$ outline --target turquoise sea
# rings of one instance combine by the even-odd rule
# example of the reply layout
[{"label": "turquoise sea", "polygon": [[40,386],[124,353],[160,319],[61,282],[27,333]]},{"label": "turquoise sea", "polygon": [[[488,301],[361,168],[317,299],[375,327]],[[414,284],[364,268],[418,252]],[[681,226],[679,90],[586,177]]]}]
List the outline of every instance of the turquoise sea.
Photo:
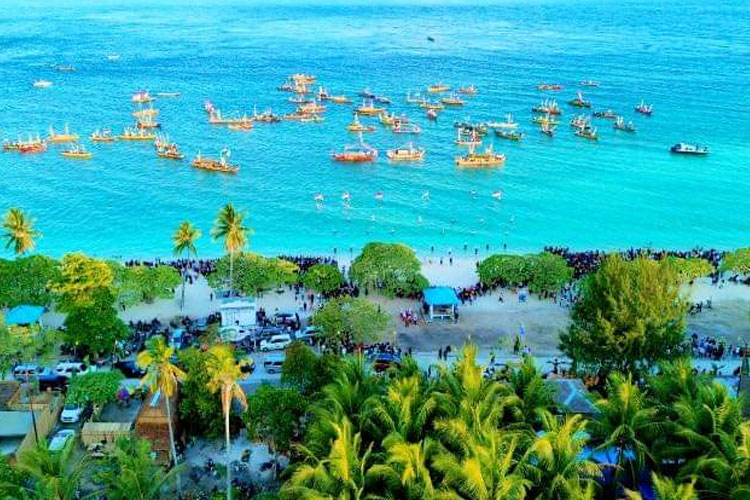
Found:
[{"label": "turquoise sea", "polygon": [[[38,251],[55,255],[79,249],[100,256],[149,257],[170,255],[170,235],[179,222],[188,218],[205,231],[198,250],[205,256],[222,252],[207,236],[217,210],[228,201],[248,211],[253,228],[252,248],[262,252],[347,253],[372,240],[402,241],[425,253],[463,247],[533,251],[549,244],[583,248],[746,246],[750,241],[750,8],[746,0],[618,0],[511,0],[495,2],[360,2],[274,3],[195,1],[78,2],[5,2],[0,20],[0,132],[5,139],[68,125],[84,138],[101,126],[117,132],[132,122],[130,94],[140,89],[180,92],[181,97],[156,101],[164,129],[190,158],[199,151],[214,156],[226,145],[243,169],[234,176],[197,171],[188,165],[157,159],[150,143],[87,144],[96,157],[88,163],[65,160],[56,146],[42,156],[0,152],[0,212],[17,205],[33,213],[44,235]],[[293,111],[288,94],[275,90],[290,73],[313,73],[332,93],[353,96],[366,87],[393,99],[392,110],[406,113],[426,129],[416,142],[428,149],[426,162],[419,165],[391,165],[384,152],[408,140],[381,128],[365,138],[382,153],[377,164],[355,166],[332,163],[329,153],[356,139],[345,130],[352,107],[329,105],[324,124],[261,124],[247,134],[209,125],[201,103],[208,98],[226,114],[270,107],[279,114]],[[601,81],[600,88],[584,89],[596,109],[611,109],[633,119],[639,131],[633,135],[614,131],[610,121],[597,120],[601,140],[596,144],[574,136],[567,124],[574,110],[564,104],[564,123],[553,140],[541,135],[530,122],[530,108],[546,96],[569,101],[583,78]],[[494,139],[495,149],[508,155],[504,169],[472,171],[455,169],[454,120],[499,120],[512,111],[528,136],[519,144]],[[434,124],[403,98],[408,90],[417,91],[439,81],[458,86],[473,83],[481,90],[463,109],[446,110]],[[681,140],[708,144],[712,153],[703,159],[670,155],[668,147]],[[536,91],[537,82],[561,82],[566,89],[553,95]],[[642,99],[655,105],[652,118],[636,116],[632,109]],[[323,208],[317,210],[312,196],[318,191],[327,195]],[[41,77],[54,83],[41,91],[30,84]],[[75,73],[55,72],[54,64],[73,64]],[[342,207],[341,192],[351,192],[351,209]],[[490,197],[498,189],[505,193],[501,202]],[[377,190],[385,193],[382,203],[373,198]],[[427,203],[420,198],[425,189],[432,195]]]}]

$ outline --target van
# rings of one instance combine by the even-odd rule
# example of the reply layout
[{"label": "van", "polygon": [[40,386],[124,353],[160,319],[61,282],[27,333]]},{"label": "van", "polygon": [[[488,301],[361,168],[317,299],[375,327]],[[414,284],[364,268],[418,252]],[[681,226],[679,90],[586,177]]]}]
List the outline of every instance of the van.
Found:
[{"label": "van", "polygon": [[61,362],[56,365],[55,369],[55,373],[69,378],[75,375],[83,375],[92,371],[92,368],[85,364],[81,362]]},{"label": "van", "polygon": [[281,369],[285,359],[285,355],[272,355],[266,357],[263,363],[264,368],[266,372],[270,374],[281,373]]},{"label": "van", "polygon": [[37,376],[41,369],[38,365],[34,364],[21,364],[16,366],[13,370],[13,375],[14,379],[20,382],[24,382],[28,379],[31,379]]}]

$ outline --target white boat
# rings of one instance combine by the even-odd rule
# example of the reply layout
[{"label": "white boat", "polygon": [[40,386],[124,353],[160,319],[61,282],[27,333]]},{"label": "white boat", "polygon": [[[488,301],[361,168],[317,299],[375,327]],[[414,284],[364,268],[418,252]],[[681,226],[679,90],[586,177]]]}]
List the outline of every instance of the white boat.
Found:
[{"label": "white boat", "polygon": [[685,143],[678,143],[673,146],[670,149],[671,152],[676,154],[693,155],[707,155],[709,151],[708,147],[701,145]]},{"label": "white boat", "polygon": [[41,89],[50,87],[54,84],[50,81],[42,79],[40,79],[33,82],[33,87]]},{"label": "white boat", "polygon": [[508,129],[510,130],[518,128],[518,123],[513,120],[512,114],[508,113],[506,116],[506,120],[502,122],[487,122],[486,125],[491,128],[500,129]]},{"label": "white boat", "polygon": [[121,56],[118,54],[109,54],[105,57],[110,61],[115,61],[119,60]]}]

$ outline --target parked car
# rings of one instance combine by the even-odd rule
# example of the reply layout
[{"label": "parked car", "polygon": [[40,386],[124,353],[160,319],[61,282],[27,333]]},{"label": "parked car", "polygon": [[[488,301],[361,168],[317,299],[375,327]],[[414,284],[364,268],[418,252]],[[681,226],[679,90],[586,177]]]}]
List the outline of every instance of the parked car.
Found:
[{"label": "parked car", "polygon": [[55,434],[50,441],[48,449],[51,451],[61,451],[66,445],[75,435],[75,430],[71,429],[62,429]]},{"label": "parked car", "polygon": [[27,379],[31,379],[37,376],[41,369],[38,365],[34,364],[20,364],[13,368],[13,375],[14,379],[20,382],[25,382]]},{"label": "parked car", "polygon": [[59,391],[65,391],[69,384],[69,379],[50,370],[44,370],[36,377],[39,385],[39,390],[43,392],[48,390]]},{"label": "parked car", "polygon": [[392,366],[399,367],[400,365],[400,359],[397,355],[389,353],[378,353],[371,358],[373,363],[373,367],[376,373],[380,373],[386,370]]},{"label": "parked car", "polygon": [[74,423],[78,422],[83,411],[83,409],[81,406],[73,404],[65,404],[60,415],[60,421],[67,424]]},{"label": "parked car", "polygon": [[137,366],[134,360],[122,360],[115,363],[114,366],[117,369],[121,371],[126,378],[142,378],[146,373],[146,371]]},{"label": "parked car", "polygon": [[55,370],[56,373],[69,378],[75,375],[82,375],[88,373],[93,370],[93,368],[81,362],[61,362],[56,365]]},{"label": "parked car", "polygon": [[263,363],[264,368],[267,373],[272,374],[276,373],[280,373],[283,364],[285,360],[285,354],[274,354],[266,357]]},{"label": "parked car", "polygon": [[310,345],[314,343],[316,337],[322,333],[321,327],[313,326],[308,326],[303,329],[295,332],[294,336],[294,340],[304,342]]},{"label": "parked car", "polygon": [[279,312],[274,315],[274,324],[281,326],[288,326],[294,329],[298,329],[299,325],[294,314],[287,312]]},{"label": "parked car", "polygon": [[291,337],[287,334],[282,334],[278,335],[274,335],[269,339],[261,341],[260,346],[260,351],[267,352],[273,350],[282,350],[292,343]]}]

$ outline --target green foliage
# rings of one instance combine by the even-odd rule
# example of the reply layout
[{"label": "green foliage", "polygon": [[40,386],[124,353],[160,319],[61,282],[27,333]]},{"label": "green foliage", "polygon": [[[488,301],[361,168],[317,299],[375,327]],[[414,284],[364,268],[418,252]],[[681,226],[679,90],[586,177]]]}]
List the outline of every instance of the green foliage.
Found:
[{"label": "green foliage", "polygon": [[386,313],[381,312],[379,308],[365,299],[348,297],[340,297],[329,301],[314,313],[311,322],[322,329],[323,336],[328,344],[338,345],[346,339],[350,339],[353,343],[368,342],[378,339],[390,324],[390,319]]},{"label": "green foliage", "polygon": [[93,372],[82,375],[74,376],[71,381],[68,391],[66,400],[68,403],[82,405],[88,402],[97,405],[103,405],[109,402],[115,401],[117,392],[124,377],[120,371],[116,370],[111,371]]},{"label": "green foliage", "polygon": [[364,248],[361,254],[352,262],[349,272],[350,278],[361,286],[371,287],[379,290],[387,296],[412,296],[420,292],[429,285],[428,280],[420,273],[421,265],[413,250],[403,244],[373,243],[368,243]]},{"label": "green foliage", "polygon": [[246,424],[249,439],[261,440],[269,444],[270,448],[276,451],[286,451],[290,449],[291,444],[300,433],[301,419],[305,412],[307,404],[304,398],[296,388],[278,388],[264,383],[255,393],[248,398],[248,406],[243,418]]},{"label": "green foliage", "polygon": [[145,266],[123,267],[116,273],[116,285],[118,289],[118,302],[126,306],[136,305],[143,302],[151,303],[158,299],[168,299],[173,297],[175,288],[183,282],[178,271],[172,267],[163,265],[151,267]]},{"label": "green foliage", "polygon": [[34,255],[27,257],[19,257],[13,260],[0,259],[0,304],[0,308],[10,308],[20,305],[26,304],[44,306],[50,306],[52,297],[47,284],[59,278],[59,264],[56,260],[40,255]]},{"label": "green foliage", "polygon": [[310,347],[301,342],[293,342],[286,350],[281,379],[282,383],[294,386],[300,390],[302,394],[310,396],[317,394],[324,386],[332,380],[341,364],[341,359],[337,356],[329,354],[317,356]]},{"label": "green foliage", "polygon": [[561,333],[561,349],[577,362],[608,371],[633,372],[650,367],[656,362],[676,356],[684,335],[687,305],[680,295],[679,280],[674,269],[664,263],[641,258],[628,262],[615,255],[605,259],[597,272],[586,277],[582,283],[580,300],[574,306],[571,317],[572,323],[567,332]]},{"label": "green foliage", "polygon": [[20,471],[10,465],[8,457],[4,456],[0,456],[0,498],[9,499],[23,498],[22,493],[26,478],[24,476]]},{"label": "green foliage", "polygon": [[[297,279],[298,266],[282,259],[274,258],[267,258],[255,253],[244,252],[234,255],[234,269],[233,288],[246,295],[257,295],[268,289],[281,284],[295,283]],[[209,284],[216,289],[222,288],[229,279],[230,272],[231,256],[225,256],[217,262],[216,271],[208,276]]]},{"label": "green foliage", "polygon": [[189,434],[195,436],[203,435],[209,438],[216,438],[222,435],[223,429],[223,416],[220,398],[209,390],[208,386],[210,378],[206,365],[209,354],[192,347],[179,353],[179,361],[187,375],[181,386],[181,398],[179,404],[180,420],[185,431]]},{"label": "green foliage", "polygon": [[306,288],[326,294],[337,291],[344,281],[344,277],[337,267],[326,264],[315,264],[306,271],[302,278],[302,283]]},{"label": "green foliage", "polygon": [[66,329],[63,337],[66,343],[75,347],[78,353],[82,355],[91,355],[95,357],[112,353],[115,347],[115,342],[128,338],[129,334],[128,328],[118,316],[113,306],[114,298],[111,291],[107,289],[98,289],[92,296],[86,305],[74,306],[70,308],[65,320]]},{"label": "green foliage", "polygon": [[546,252],[535,255],[505,255],[499,254],[493,255],[479,263],[477,271],[481,282],[490,286],[505,286],[528,285],[530,291],[535,293],[560,291],[561,287],[572,279],[573,272],[563,257]]},{"label": "green foliage", "polygon": [[750,248],[742,248],[731,252],[726,253],[723,258],[720,267],[720,271],[727,271],[742,274],[750,274]]},{"label": "green foliage", "polygon": [[56,293],[57,297],[58,308],[66,313],[74,309],[91,306],[103,290],[113,294],[114,279],[115,275],[111,266],[107,262],[86,256],[80,253],[73,253],[64,255],[60,265],[60,273],[50,284],[51,289]]},{"label": "green foliage", "polygon": [[708,260],[700,258],[682,258],[673,256],[669,256],[664,259],[665,265],[672,267],[676,273],[681,282],[688,282],[711,274],[714,270],[712,265]]}]

